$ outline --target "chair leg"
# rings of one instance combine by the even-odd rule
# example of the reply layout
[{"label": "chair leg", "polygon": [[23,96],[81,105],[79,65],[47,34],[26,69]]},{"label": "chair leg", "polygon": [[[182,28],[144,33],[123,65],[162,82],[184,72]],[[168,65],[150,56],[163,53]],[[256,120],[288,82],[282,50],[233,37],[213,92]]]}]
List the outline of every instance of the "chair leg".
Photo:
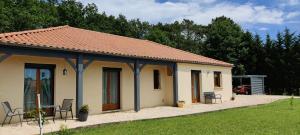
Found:
[{"label": "chair leg", "polygon": [[68,111],[66,111],[65,121],[66,123]]},{"label": "chair leg", "polygon": [[71,114],[73,120],[73,113],[71,108]]},{"label": "chair leg", "polygon": [[24,118],[24,115],[23,117],[25,120],[28,125],[28,118]]},{"label": "chair leg", "polygon": [[21,128],[22,126],[22,121],[20,113],[18,116],[19,116],[20,124],[21,122]]},{"label": "chair leg", "polygon": [[62,118],[62,112],[60,111],[59,110],[60,114],[61,120]]},{"label": "chair leg", "polygon": [[2,128],[6,120],[7,116],[6,114],[4,121],[2,123]]},{"label": "chair leg", "polygon": [[53,121],[55,124],[55,118],[56,112],[52,112],[54,113],[53,116]]},{"label": "chair leg", "polygon": [[13,116],[11,116],[8,124],[10,124]]}]

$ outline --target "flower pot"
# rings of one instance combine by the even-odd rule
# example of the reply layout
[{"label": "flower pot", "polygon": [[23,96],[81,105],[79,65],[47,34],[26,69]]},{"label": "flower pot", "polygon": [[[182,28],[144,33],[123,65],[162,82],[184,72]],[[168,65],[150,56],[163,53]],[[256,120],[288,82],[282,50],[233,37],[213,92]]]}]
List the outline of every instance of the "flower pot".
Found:
[{"label": "flower pot", "polygon": [[79,112],[79,115],[78,120],[82,122],[86,121],[88,117],[88,112]]},{"label": "flower pot", "polygon": [[178,102],[177,105],[179,108],[183,108],[185,104],[185,102]]}]

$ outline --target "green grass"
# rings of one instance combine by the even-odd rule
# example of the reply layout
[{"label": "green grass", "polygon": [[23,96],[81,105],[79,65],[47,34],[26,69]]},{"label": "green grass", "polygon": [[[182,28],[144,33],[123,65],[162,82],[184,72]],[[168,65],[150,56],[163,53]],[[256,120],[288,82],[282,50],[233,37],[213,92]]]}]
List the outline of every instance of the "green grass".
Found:
[{"label": "green grass", "polygon": [[70,130],[72,134],[81,135],[96,135],[100,134],[107,135],[137,135],[144,134],[181,135],[191,134],[192,135],[198,134],[205,135],[255,135],[293,135],[300,134],[300,99],[294,99],[293,108],[290,105],[290,100],[282,100],[270,104],[243,108],[232,109],[208,113],[161,119],[147,120],[129,122],[113,124],[109,124],[93,127]]}]

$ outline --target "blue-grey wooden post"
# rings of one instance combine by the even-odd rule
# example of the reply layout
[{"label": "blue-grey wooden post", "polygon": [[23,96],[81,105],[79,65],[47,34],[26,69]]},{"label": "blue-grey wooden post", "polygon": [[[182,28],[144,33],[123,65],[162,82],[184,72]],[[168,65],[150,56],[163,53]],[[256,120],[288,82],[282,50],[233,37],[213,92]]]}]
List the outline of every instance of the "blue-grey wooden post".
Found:
[{"label": "blue-grey wooden post", "polygon": [[174,106],[177,106],[178,98],[178,74],[177,69],[178,71],[177,67],[177,63],[174,63],[173,66],[173,96]]},{"label": "blue-grey wooden post", "polygon": [[136,60],[134,64],[134,108],[135,112],[138,112],[140,109],[140,65],[138,60]]},{"label": "blue-grey wooden post", "polygon": [[80,107],[82,106],[83,102],[83,69],[84,67],[83,62],[83,58],[82,54],[79,54],[76,60],[76,116],[78,117]]}]

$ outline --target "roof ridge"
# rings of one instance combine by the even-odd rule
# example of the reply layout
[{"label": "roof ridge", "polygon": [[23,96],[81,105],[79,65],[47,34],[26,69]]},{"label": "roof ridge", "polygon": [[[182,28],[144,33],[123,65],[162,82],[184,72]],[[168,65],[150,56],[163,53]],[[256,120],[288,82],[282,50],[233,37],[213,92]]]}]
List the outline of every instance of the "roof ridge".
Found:
[{"label": "roof ridge", "polygon": [[121,37],[125,38],[130,39],[141,41],[144,41],[146,39],[141,39],[132,37],[128,37],[126,36],[120,35],[109,33],[99,31],[95,31],[83,28],[78,28],[70,26],[72,28],[83,30],[86,30],[87,31],[99,33],[109,35],[110,36]]},{"label": "roof ridge", "polygon": [[54,27],[44,28],[32,30],[27,30],[18,32],[14,32],[2,33],[0,35],[0,39],[4,37],[6,37],[16,35],[29,34],[34,33],[45,32],[55,30],[64,28],[69,27],[71,26],[65,25],[62,26],[58,26]]}]

